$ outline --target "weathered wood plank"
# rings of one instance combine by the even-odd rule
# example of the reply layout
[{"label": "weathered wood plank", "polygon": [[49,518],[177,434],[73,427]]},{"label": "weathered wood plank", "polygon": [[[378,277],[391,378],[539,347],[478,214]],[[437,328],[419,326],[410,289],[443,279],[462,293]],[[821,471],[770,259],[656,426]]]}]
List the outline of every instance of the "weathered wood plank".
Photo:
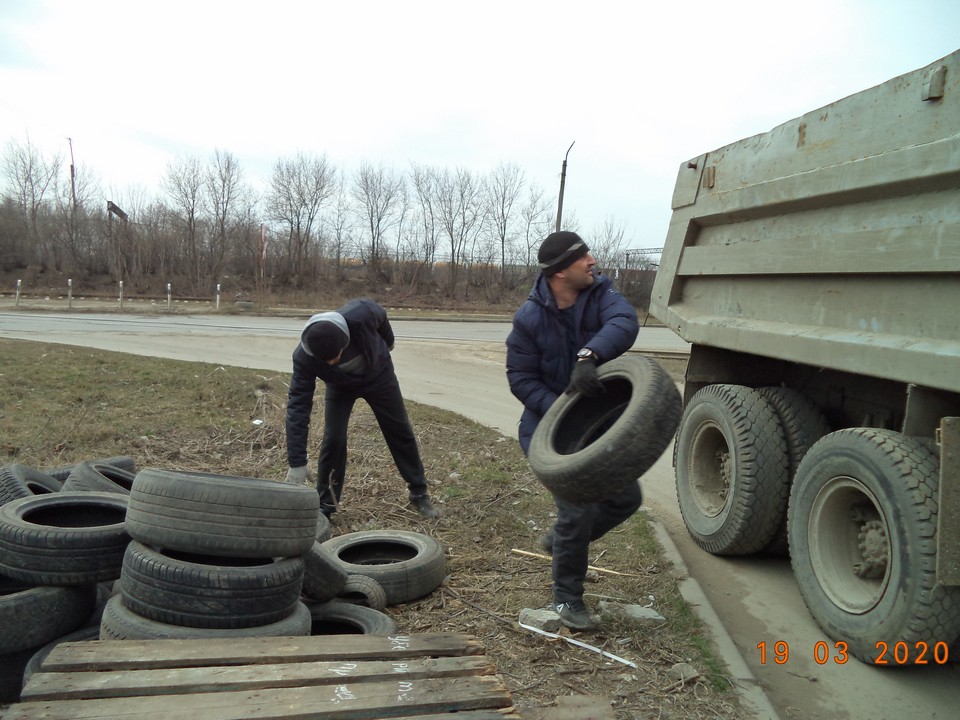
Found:
[{"label": "weathered wood plank", "polygon": [[170,694],[184,694],[272,688],[304,687],[335,684],[385,681],[391,679],[417,680],[427,678],[491,675],[496,672],[486,657],[470,657],[403,659],[388,661],[348,661],[232,666],[210,666],[199,668],[165,668],[161,669],[61,672],[40,672],[33,675],[21,694],[21,701],[127,697]]},{"label": "weathered wood plank", "polygon": [[496,676],[484,676],[363,683],[346,682],[338,685],[145,697],[23,702],[10,707],[4,720],[123,720],[133,718],[144,720],[167,720],[180,717],[192,720],[372,720],[385,717],[404,717],[480,709],[507,708],[512,705],[509,693]]},{"label": "weathered wood plank", "polygon": [[384,637],[365,635],[334,635],[278,638],[274,637],[238,638],[225,640],[193,639],[112,640],[59,644],[48,656],[42,665],[43,671],[81,671],[161,668],[322,661],[386,660],[415,657],[479,655],[483,653],[483,645],[468,634],[426,633]]}]

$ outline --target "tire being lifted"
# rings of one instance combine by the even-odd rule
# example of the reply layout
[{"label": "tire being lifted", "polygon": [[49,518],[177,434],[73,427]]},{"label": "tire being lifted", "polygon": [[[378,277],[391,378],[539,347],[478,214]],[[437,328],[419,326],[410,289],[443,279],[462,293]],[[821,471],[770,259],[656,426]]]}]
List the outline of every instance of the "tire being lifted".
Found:
[{"label": "tire being lifted", "polygon": [[792,566],[802,597],[815,620],[831,639],[848,642],[850,654],[871,665],[884,652],[882,647],[902,642],[916,655],[919,643],[927,643],[931,657],[937,643],[951,643],[960,633],[960,587],[939,585],[936,575],[936,542],[938,507],[939,464],[930,440],[905,436],[893,431],[869,428],[850,428],[828,434],[813,446],[801,463],[791,491],[788,524]]},{"label": "tire being lifted", "polygon": [[579,393],[563,394],[554,402],[540,422],[531,440],[528,457],[532,472],[553,494],[570,503],[577,504],[596,502],[617,494],[636,481],[659,459],[673,438],[681,413],[681,399],[675,383],[663,367],[653,359],[639,354],[614,358],[598,367],[598,376],[606,392],[600,395],[586,398]]}]

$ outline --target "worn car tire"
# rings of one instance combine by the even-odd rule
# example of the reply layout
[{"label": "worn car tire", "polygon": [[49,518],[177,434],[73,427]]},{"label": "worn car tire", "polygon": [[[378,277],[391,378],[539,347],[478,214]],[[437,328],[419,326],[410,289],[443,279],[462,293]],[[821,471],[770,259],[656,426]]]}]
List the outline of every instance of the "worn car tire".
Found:
[{"label": "worn car tire", "polygon": [[289,557],[302,555],[309,550],[316,538],[319,497],[314,488],[261,479],[201,473],[144,469],[137,474],[131,490],[126,522],[131,537],[146,545],[190,552],[239,557]]},{"label": "worn car tire", "polygon": [[162,623],[137,615],[124,605],[122,597],[118,595],[109,600],[104,610],[100,628],[100,639],[134,639],[145,640],[149,639],[226,638],[251,637],[306,636],[310,634],[312,620],[309,609],[301,602],[297,603],[289,616],[270,624],[241,628],[196,628]]},{"label": "worn car tire", "polygon": [[532,472],[557,497],[574,504],[597,502],[617,494],[636,481],[659,459],[672,440],[681,414],[681,399],[675,382],[660,364],[645,355],[630,355],[614,359],[598,366],[598,376],[606,392],[595,397],[584,397],[580,393],[562,394],[549,409],[539,423],[530,443],[528,458]]},{"label": "worn car tire", "polygon": [[398,604],[422,597],[432,592],[442,583],[445,576],[445,557],[442,546],[434,538],[420,533],[396,530],[375,530],[350,533],[334,537],[323,544],[340,562],[348,574],[369,576],[383,587],[388,605]]},{"label": "worn car tire", "polygon": [[305,564],[301,558],[235,558],[153,549],[133,540],[127,546],[119,585],[124,604],[132,613],[167,624],[211,628],[238,628],[269,624],[289,616],[299,599]]},{"label": "worn car tire", "polygon": [[359,605],[332,600],[328,602],[309,605],[312,621],[310,634],[314,636],[345,634],[360,634],[378,636],[393,636],[397,630],[395,621],[383,612]]},{"label": "worn car tire", "polygon": [[381,612],[385,610],[388,604],[385,590],[375,579],[366,575],[349,575],[343,587],[335,598],[342,602],[364,606]]},{"label": "worn car tire", "polygon": [[[136,467],[134,459],[130,456],[124,455],[122,456],[115,456],[89,461],[95,464],[104,464],[136,474]],[[69,475],[76,466],[75,464],[71,464],[51,469],[45,470],[47,474],[62,482],[66,480]]]},{"label": "worn car tire", "polygon": [[[786,438],[788,463],[787,474],[787,486],[791,486],[800,463],[807,452],[817,440],[830,432],[831,428],[824,414],[816,404],[800,391],[785,387],[760,387],[757,391],[769,401],[778,415]],[[787,512],[788,498],[783,498],[781,522],[773,539],[763,551],[766,555],[784,557],[789,554],[787,523]]]},{"label": "worn car tire", "polygon": [[85,492],[61,492],[52,494],[31,496],[10,502],[0,508],[0,572],[12,578],[40,585],[74,585],[91,584],[119,578],[123,554],[129,539],[124,526],[127,497],[113,493]]},{"label": "worn car tire", "polygon": [[743,386],[716,384],[701,388],[689,401],[682,417],[675,445],[675,469],[677,493],[681,514],[689,534],[698,545],[709,552],[720,555],[740,555],[758,552],[771,543],[781,524],[784,501],[789,492],[786,441],[780,420],[771,404],[759,392]]},{"label": "worn car tire", "polygon": [[22,497],[59,492],[62,486],[59,481],[46,474],[21,464],[0,466],[0,505]]},{"label": "worn car tire", "polygon": [[303,556],[304,568],[302,591],[303,595],[317,602],[325,602],[338,596],[343,590],[348,578],[348,573],[339,562],[335,555],[319,541],[314,543],[310,550]]},{"label": "worn car tire", "polygon": [[63,491],[86,491],[111,492],[129,495],[135,476],[134,473],[105,463],[80,462],[74,467],[63,484]]},{"label": "worn car tire", "polygon": [[69,587],[39,586],[5,592],[0,588],[0,625],[0,654],[8,654],[42,645],[79,627],[92,615],[96,601],[96,587],[91,585]]},{"label": "worn car tire", "polygon": [[926,643],[932,652],[937,643],[950,643],[960,635],[960,588],[938,584],[936,571],[939,465],[931,440],[904,436],[894,431],[869,428],[849,428],[828,434],[810,449],[800,465],[791,493],[788,522],[792,568],[804,602],[821,629],[833,640],[846,642],[851,655],[871,665],[880,657],[884,644],[891,650],[885,655],[889,666],[899,666],[890,660],[895,643],[905,643],[913,654],[919,643]]},{"label": "worn car tire", "polygon": [[99,640],[99,624],[94,625],[87,625],[57,638],[48,643],[32,654],[25,666],[22,677],[22,687],[25,687],[34,674],[41,671],[41,665],[54,648],[64,642],[79,642]]}]

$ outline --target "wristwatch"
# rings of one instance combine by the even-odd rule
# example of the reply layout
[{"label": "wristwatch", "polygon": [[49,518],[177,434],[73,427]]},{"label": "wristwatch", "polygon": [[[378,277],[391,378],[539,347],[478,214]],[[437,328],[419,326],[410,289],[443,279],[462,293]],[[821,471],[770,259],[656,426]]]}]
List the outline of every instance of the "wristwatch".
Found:
[{"label": "wristwatch", "polygon": [[584,347],[577,352],[577,357],[578,361],[588,359],[597,359],[596,355],[590,348]]}]

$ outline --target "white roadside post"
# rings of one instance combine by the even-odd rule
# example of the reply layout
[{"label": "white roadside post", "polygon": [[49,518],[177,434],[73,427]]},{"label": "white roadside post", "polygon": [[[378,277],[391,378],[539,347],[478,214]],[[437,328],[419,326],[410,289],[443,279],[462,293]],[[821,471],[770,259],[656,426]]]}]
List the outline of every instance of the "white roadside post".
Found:
[{"label": "white roadside post", "polygon": [[72,309],[72,279],[68,279],[67,283],[68,285],[68,309]]},{"label": "white roadside post", "polygon": [[172,305],[171,292],[171,283],[168,282],[166,287],[167,291],[167,305],[169,311]]}]

